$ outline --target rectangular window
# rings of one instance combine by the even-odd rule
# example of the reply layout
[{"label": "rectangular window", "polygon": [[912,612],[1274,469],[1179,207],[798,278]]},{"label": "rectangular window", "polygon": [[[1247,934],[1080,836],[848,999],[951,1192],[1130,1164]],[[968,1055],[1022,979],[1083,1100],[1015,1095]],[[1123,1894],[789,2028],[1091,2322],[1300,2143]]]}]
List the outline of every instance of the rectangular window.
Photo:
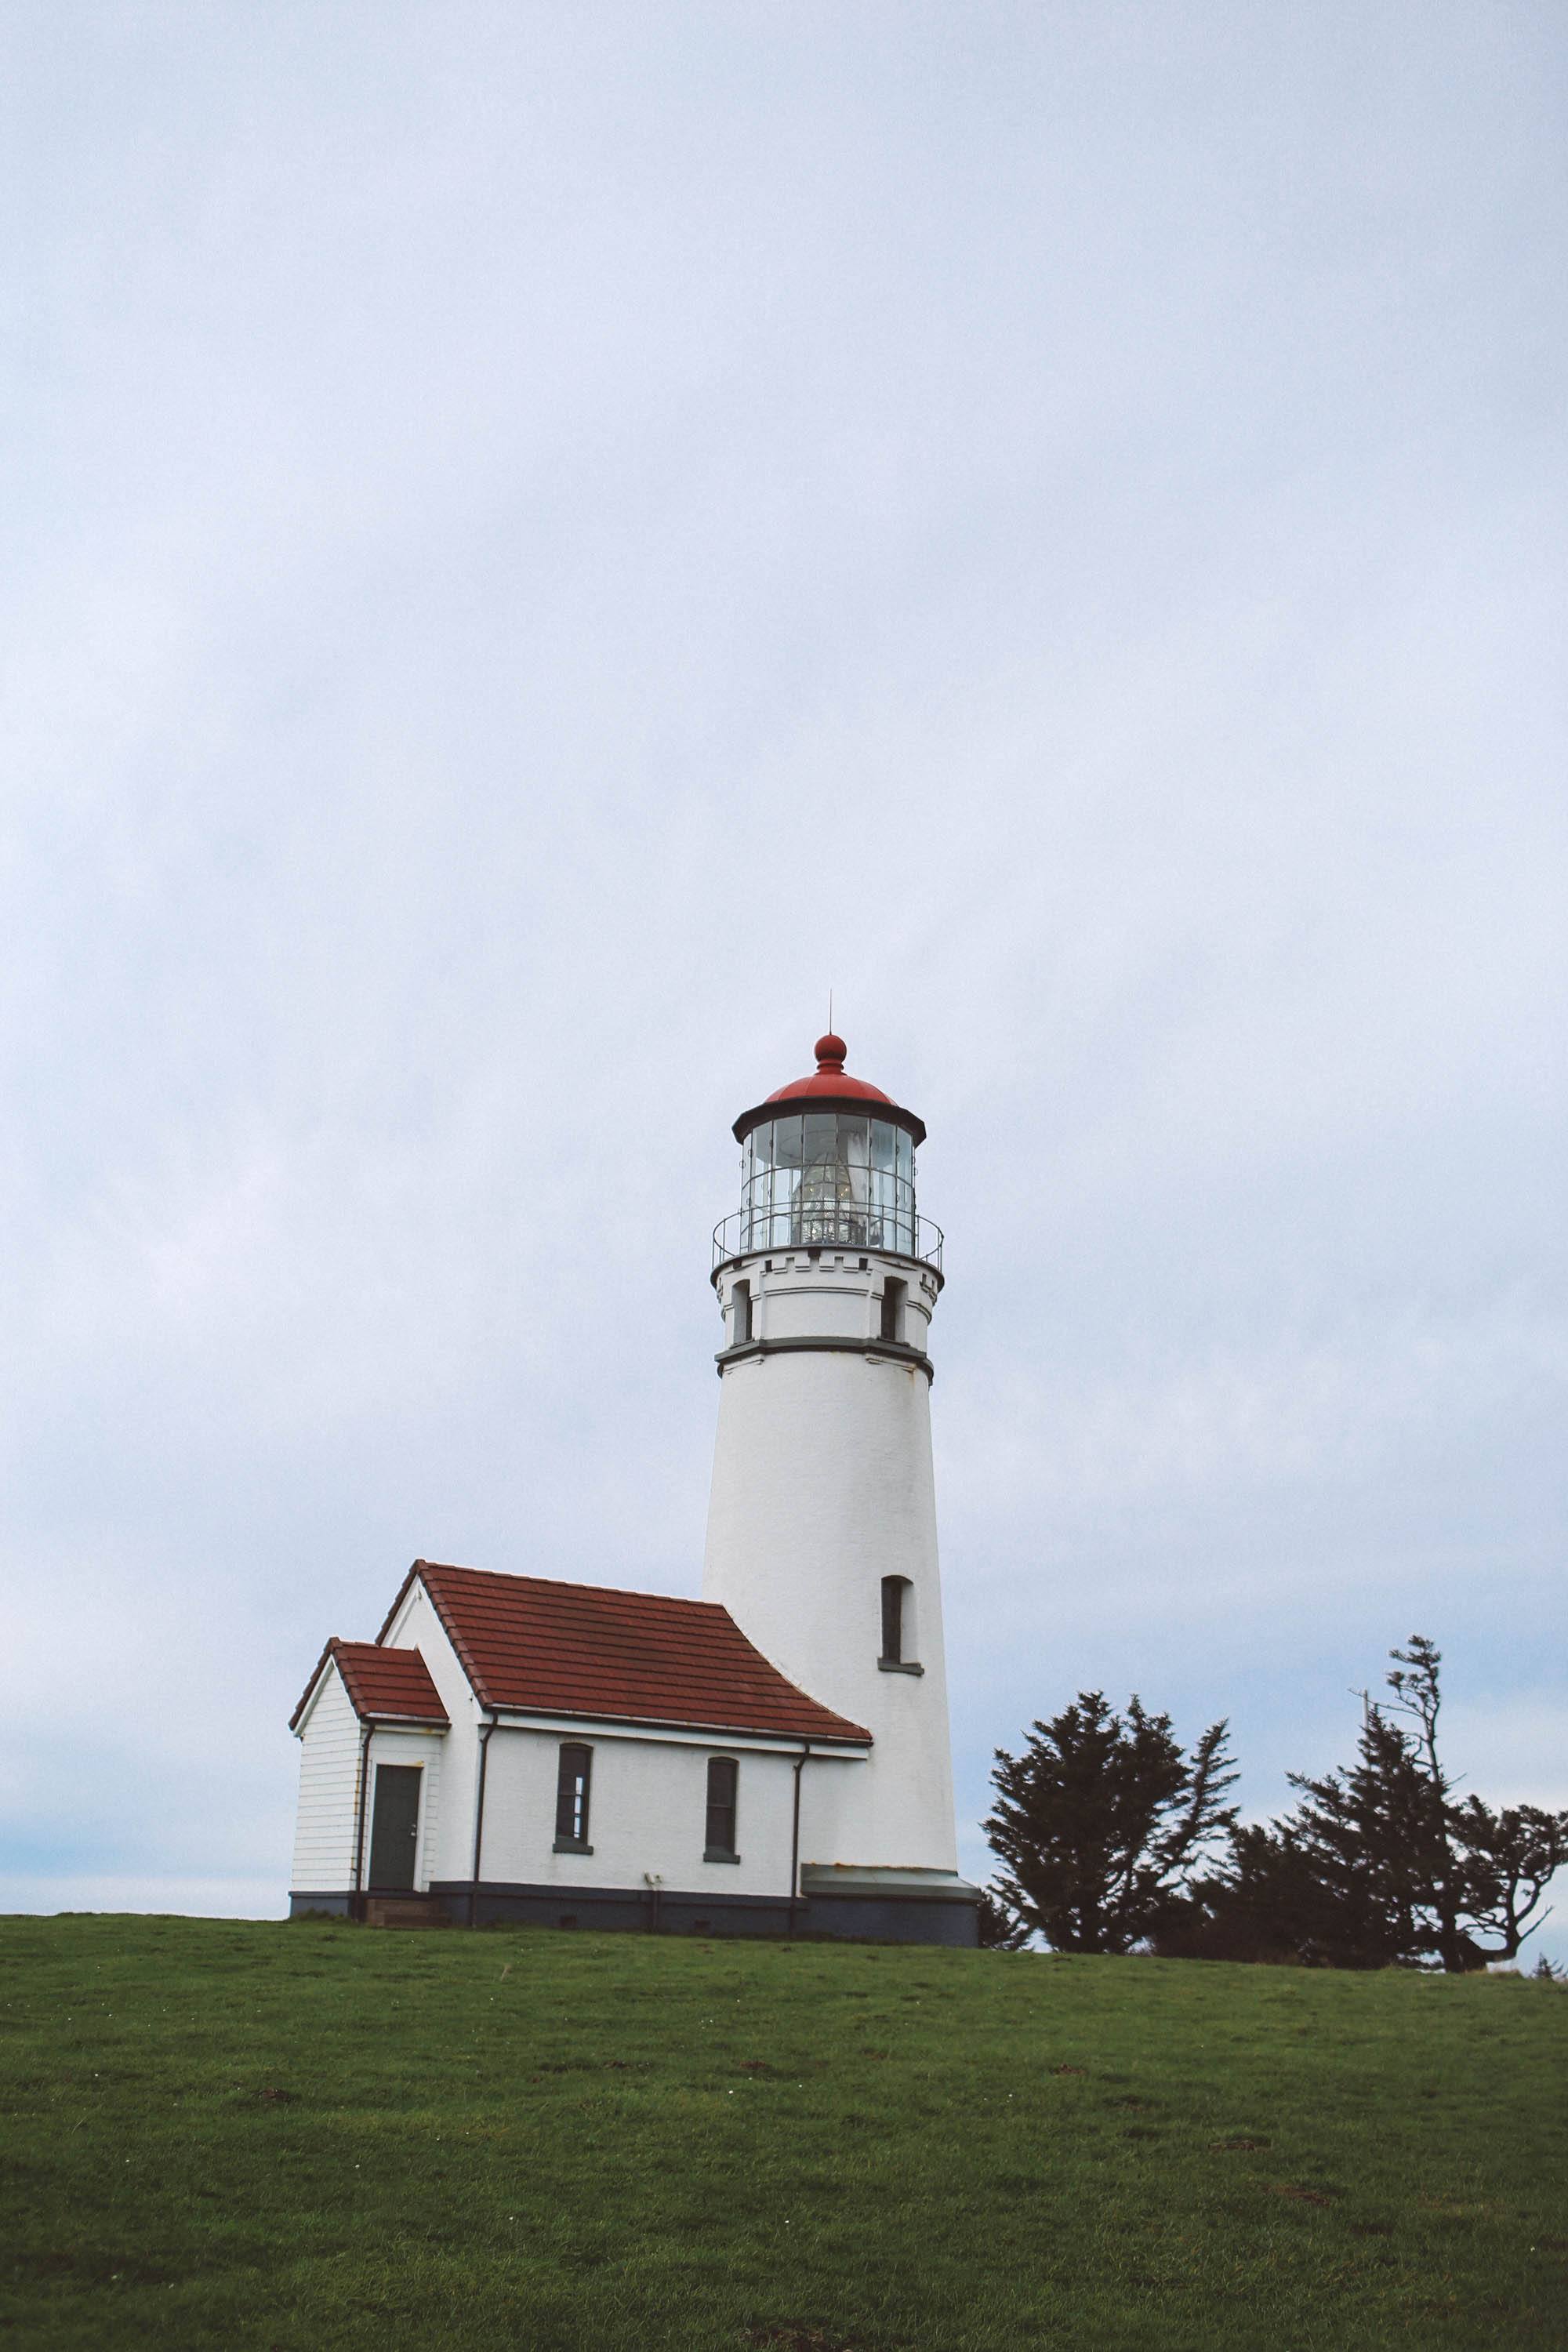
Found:
[{"label": "rectangular window", "polygon": [[738,1346],[750,1343],[752,1338],[752,1300],[750,1282],[742,1279],[734,1283],[732,1292],[732,1344]]},{"label": "rectangular window", "polygon": [[881,1587],[882,1620],[882,1662],[894,1664],[903,1663],[905,1597],[909,1580],[896,1576],[883,1578]]},{"label": "rectangular window", "polygon": [[884,1340],[898,1342],[903,1339],[903,1312],[906,1285],[900,1280],[888,1276],[885,1280],[881,1298],[879,1336]]},{"label": "rectangular window", "polygon": [[589,1801],[592,1751],[585,1744],[563,1743],[559,1751],[555,1826],[555,1851],[588,1852]]},{"label": "rectangular window", "polygon": [[707,1773],[705,1860],[738,1860],[736,1848],[738,1761],[730,1758],[716,1757],[709,1759]]}]

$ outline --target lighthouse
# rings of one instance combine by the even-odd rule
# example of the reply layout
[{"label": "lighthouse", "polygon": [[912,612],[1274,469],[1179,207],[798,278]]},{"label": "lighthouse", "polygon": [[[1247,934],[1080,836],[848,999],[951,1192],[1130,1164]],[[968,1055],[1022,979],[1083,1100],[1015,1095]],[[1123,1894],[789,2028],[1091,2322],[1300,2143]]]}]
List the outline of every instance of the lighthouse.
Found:
[{"label": "lighthouse", "polygon": [[915,1154],[926,1137],[923,1121],[878,1087],[847,1073],[844,1040],[831,1032],[816,1042],[816,1069],[741,1114],[732,1129],[742,1150],[740,1206],[715,1229],[712,1278],[722,1322],[719,1417],[701,1590],[792,1682],[871,1733],[869,1754],[857,1770],[803,1774],[798,1888],[816,1914],[848,1931],[973,1943],[977,1890],[958,1876],[931,1427],[931,1329],[942,1286],[942,1234],[918,1211]]},{"label": "lighthouse", "polygon": [[978,1891],[957,1874],[931,1438],[931,1330],[942,1284],[941,1235],[916,1210],[915,1154],[926,1133],[917,1116],[846,1070],[842,1039],[818,1039],[816,1070],[741,1116],[742,1205],[717,1228],[712,1277],[722,1318],[719,1426],[700,1600],[560,1579],[522,1571],[415,1559],[374,1639],[327,1641],[289,1724],[301,1747],[291,1909],[407,1925],[422,1919],[713,1935],[871,1937],[963,1946],[975,1943]]}]

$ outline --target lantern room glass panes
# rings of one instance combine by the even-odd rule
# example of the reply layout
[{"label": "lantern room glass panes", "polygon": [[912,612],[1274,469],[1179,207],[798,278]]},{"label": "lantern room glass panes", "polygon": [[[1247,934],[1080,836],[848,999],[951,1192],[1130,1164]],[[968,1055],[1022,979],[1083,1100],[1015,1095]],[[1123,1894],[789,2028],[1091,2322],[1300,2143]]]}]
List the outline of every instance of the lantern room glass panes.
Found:
[{"label": "lantern room glass panes", "polygon": [[742,1250],[826,1244],[886,1249],[913,1255],[916,1248],[913,1145],[908,1131],[889,1121],[846,1111],[816,1110],[784,1115],[760,1123],[745,1139],[742,1175]]}]

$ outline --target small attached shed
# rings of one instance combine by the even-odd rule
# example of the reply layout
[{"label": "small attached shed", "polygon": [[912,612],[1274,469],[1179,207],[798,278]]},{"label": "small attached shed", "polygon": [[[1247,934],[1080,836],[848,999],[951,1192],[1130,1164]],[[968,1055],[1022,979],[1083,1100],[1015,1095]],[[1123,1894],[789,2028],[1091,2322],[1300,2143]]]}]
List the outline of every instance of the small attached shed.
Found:
[{"label": "small attached shed", "polygon": [[450,1720],[420,1652],[332,1639],[329,1642],[289,1724],[301,1741],[300,1789],[292,1876],[293,1908],[345,1914],[361,1906],[347,1890],[363,1890],[363,1895],[405,1895],[426,1885],[439,1832],[442,1765]]}]

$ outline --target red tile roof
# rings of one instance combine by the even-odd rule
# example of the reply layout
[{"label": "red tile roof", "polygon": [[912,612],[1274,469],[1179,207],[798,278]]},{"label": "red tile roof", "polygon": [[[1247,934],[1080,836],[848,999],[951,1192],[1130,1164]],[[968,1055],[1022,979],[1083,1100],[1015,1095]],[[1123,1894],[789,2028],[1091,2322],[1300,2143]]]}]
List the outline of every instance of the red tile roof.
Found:
[{"label": "red tile roof", "polygon": [[382,1630],[384,1636],[413,1580],[421,1580],[481,1703],[488,1707],[869,1744],[870,1733],[809,1697],[762,1656],[720,1604],[424,1562],[415,1562]]},{"label": "red tile roof", "polygon": [[388,1648],[368,1643],[345,1643],[334,1637],[328,1643],[289,1723],[295,1728],[328,1661],[335,1661],[354,1712],[363,1719],[413,1721],[447,1727],[449,1719],[419,1651]]}]

